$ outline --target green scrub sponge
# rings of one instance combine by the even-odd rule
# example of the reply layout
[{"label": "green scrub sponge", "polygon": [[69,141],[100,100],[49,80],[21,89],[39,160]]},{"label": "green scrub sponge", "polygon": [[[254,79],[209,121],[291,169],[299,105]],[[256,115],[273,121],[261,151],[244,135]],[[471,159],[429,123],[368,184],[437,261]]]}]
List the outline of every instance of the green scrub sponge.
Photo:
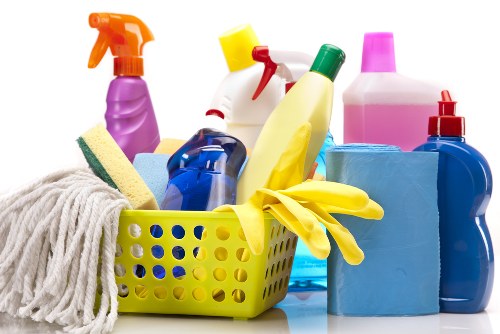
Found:
[{"label": "green scrub sponge", "polygon": [[91,168],[95,174],[112,187],[118,190],[125,195],[134,209],[143,210],[159,210],[158,205],[153,194],[115,141],[106,129],[102,125],[98,125],[85,133],[77,139],[78,144]]}]

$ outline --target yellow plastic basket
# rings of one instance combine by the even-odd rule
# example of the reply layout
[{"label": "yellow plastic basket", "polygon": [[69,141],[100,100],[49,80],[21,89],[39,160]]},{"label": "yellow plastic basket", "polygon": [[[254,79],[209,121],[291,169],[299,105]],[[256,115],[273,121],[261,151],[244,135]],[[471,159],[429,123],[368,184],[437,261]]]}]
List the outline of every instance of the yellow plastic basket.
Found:
[{"label": "yellow plastic basket", "polygon": [[237,318],[253,318],[276,304],[286,296],[297,240],[297,236],[289,231],[270,215],[265,213],[265,252],[257,256],[251,253],[236,215],[232,213],[198,212],[186,211],[151,211],[130,210],[121,212],[115,264],[115,276],[119,291],[119,312],[199,315],[210,316],[221,316]]}]

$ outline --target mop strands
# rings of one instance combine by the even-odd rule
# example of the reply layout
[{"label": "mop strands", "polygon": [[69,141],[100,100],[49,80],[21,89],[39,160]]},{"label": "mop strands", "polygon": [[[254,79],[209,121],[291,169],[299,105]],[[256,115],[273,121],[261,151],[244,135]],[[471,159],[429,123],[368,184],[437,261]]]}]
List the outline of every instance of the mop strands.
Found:
[{"label": "mop strands", "polygon": [[[74,333],[106,333],[111,331],[116,320],[118,304],[117,297],[118,293],[114,275],[114,261],[120,211],[131,207],[129,203],[119,191],[110,187],[86,168],[80,168],[55,172],[11,194],[0,197],[0,312],[6,312],[13,316],[32,319],[38,321],[54,322],[64,326],[64,330]],[[96,306],[94,315],[94,305],[99,292],[100,304]]]}]

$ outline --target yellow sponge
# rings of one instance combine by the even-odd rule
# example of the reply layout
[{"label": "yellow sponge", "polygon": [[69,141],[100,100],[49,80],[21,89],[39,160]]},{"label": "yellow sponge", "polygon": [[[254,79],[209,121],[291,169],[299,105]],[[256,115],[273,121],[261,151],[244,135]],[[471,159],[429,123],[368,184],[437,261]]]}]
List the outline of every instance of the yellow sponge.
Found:
[{"label": "yellow sponge", "polygon": [[94,173],[113,188],[118,189],[121,193],[125,195],[134,209],[153,210],[159,210],[158,205],[153,194],[115,141],[103,125],[98,125],[85,133],[77,139],[80,148]]},{"label": "yellow sponge", "polygon": [[154,153],[161,154],[167,154],[171,155],[175,153],[180,147],[186,143],[186,140],[170,138],[165,138],[167,139],[162,139],[156,149],[155,149]]}]

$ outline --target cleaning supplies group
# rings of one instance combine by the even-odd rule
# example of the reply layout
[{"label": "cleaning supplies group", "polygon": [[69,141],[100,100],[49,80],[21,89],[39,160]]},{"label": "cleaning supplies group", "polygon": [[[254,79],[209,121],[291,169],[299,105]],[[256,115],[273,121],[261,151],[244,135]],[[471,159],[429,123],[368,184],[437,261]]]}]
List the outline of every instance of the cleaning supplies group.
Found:
[{"label": "cleaning supplies group", "polygon": [[[329,131],[333,98],[333,83],[345,59],[345,53],[335,45],[323,44],[314,59],[303,53],[277,51],[261,46],[249,25],[240,26],[222,35],[220,41],[230,72],[219,87],[206,116],[206,124],[187,141],[170,138],[160,141],[159,129],[146,83],[140,78],[144,74],[142,54],[144,44],[153,39],[152,32],[135,16],[109,13],[92,13],[89,18],[90,26],[100,31],[87,66],[96,68],[109,47],[114,57],[115,78],[110,84],[107,97],[106,127],[99,125],[84,133],[77,142],[96,177],[86,169],[55,173],[0,201],[0,212],[7,221],[1,227],[9,233],[0,233],[0,244],[5,246],[0,257],[1,283],[0,295],[5,296],[0,311],[37,320],[55,321],[77,331],[111,332],[118,310],[117,293],[129,291],[114,285],[114,255],[124,250],[116,247],[119,215],[122,210],[159,210],[167,216],[174,210],[234,212],[243,232],[238,242],[246,241],[251,252],[259,256],[266,247],[266,212],[299,237],[317,259],[325,259],[331,252],[330,240],[334,241],[344,260],[336,262],[335,280],[342,282],[342,264],[359,265],[365,257],[351,232],[336,219],[356,217],[368,220],[382,220],[385,210],[364,191],[352,185],[322,180],[310,170],[333,171],[324,161],[325,153],[334,142]],[[447,91],[443,91],[438,116],[429,117],[429,139],[414,150],[439,153],[437,179],[441,267],[440,310],[446,312],[472,313],[482,311],[488,303],[493,286],[493,249],[484,216],[492,190],[492,174],[485,157],[464,142],[464,119],[455,115],[455,104]],[[435,89],[396,74],[392,33],[365,34],[362,73],[344,93],[345,142],[355,141],[399,145],[404,150],[411,150],[424,140],[424,128]],[[148,278],[144,266],[135,265],[133,272],[138,279]],[[150,225],[152,238],[159,238],[164,233],[160,225]],[[188,271],[176,265],[172,270],[174,278],[181,279]],[[234,274],[239,283],[247,279],[247,272],[239,267]],[[164,255],[162,245],[154,245],[151,254],[157,259]],[[147,297],[147,287],[138,284],[134,292],[141,298]],[[235,289],[232,298],[239,303],[244,301],[244,291]],[[173,247],[172,253],[176,259],[184,257],[184,248]],[[155,278],[164,278],[165,270],[160,266],[152,270]],[[240,262],[249,260],[247,248],[239,248]],[[205,232],[201,225],[193,235],[201,241]],[[186,231],[172,226],[172,234],[175,239]],[[224,294],[222,289],[212,291],[215,303]],[[100,296],[99,313],[94,315],[94,305],[98,292]],[[176,287],[173,294],[181,301],[184,291]],[[200,247],[194,247],[193,256],[204,255]],[[332,288],[347,291],[344,284],[332,284]],[[329,290],[329,313],[335,296]],[[364,304],[355,294],[352,305]],[[224,247],[216,256],[228,255]],[[398,266],[398,275],[409,275]],[[353,288],[357,284],[355,276],[349,284]],[[34,225],[33,217],[44,217]],[[126,274],[115,267],[116,275]],[[271,294],[271,284],[263,298]],[[21,255],[20,267],[14,260]],[[196,295],[199,302],[206,292]],[[388,287],[397,281],[390,277]],[[31,238],[19,236],[21,230]],[[72,271],[60,275],[64,268]],[[328,239],[322,224],[330,234]]]},{"label": "cleaning supplies group", "polygon": [[[170,145],[170,152],[160,151],[169,145],[159,141],[158,128],[146,84],[140,77],[143,73],[141,56],[144,43],[152,39],[152,34],[143,22],[134,16],[107,13],[93,14],[89,18],[90,26],[99,29],[99,36],[89,62],[89,67],[95,67],[104,55],[108,46],[115,57],[115,76],[108,93],[107,129],[99,125],[80,137],[78,142],[91,168],[107,183],[123,192],[130,199],[133,209],[158,209],[157,202],[163,210],[218,211],[236,211],[251,251],[259,255],[264,247],[263,212],[268,211],[281,223],[299,236],[317,258],[326,258],[331,250],[322,222],[340,246],[348,264],[359,264],[364,258],[352,235],[329,213],[343,213],[370,219],[381,219],[384,211],[360,189],[330,182],[305,180],[320,152],[333,142],[329,129],[333,98],[333,82],[345,59],[345,53],[334,45],[324,44],[315,58],[304,53],[276,51],[260,45],[250,25],[242,25],[222,34],[220,41],[230,72],[219,87],[205,119],[208,124],[195,133],[190,140]],[[165,172],[156,174],[168,178],[168,182],[155,180],[146,185],[152,164],[144,163],[150,156],[152,161],[165,161],[165,154],[170,155],[166,165],[159,164]],[[164,184],[165,190],[152,192],[159,182]]]},{"label": "cleaning supplies group", "polygon": [[[302,52],[279,51],[260,45],[250,25],[239,26],[221,35],[219,39],[230,72],[218,87],[205,119],[208,124],[186,141],[167,139],[160,141],[153,108],[142,75],[142,46],[153,37],[146,26],[134,16],[113,14],[91,14],[90,25],[101,31],[88,66],[95,67],[109,46],[115,58],[115,78],[108,93],[107,128],[115,143],[102,127],[91,130],[78,140],[95,173],[128,196],[135,209],[157,209],[158,202],[163,210],[200,210],[233,211],[237,214],[250,249],[256,255],[264,250],[263,212],[268,211],[282,224],[299,236],[314,257],[324,260],[330,252],[330,244],[321,223],[329,231],[347,263],[359,265],[364,256],[350,232],[331,216],[334,212],[369,219],[381,219],[384,211],[361,190],[347,185],[332,182],[305,180],[316,162],[321,173],[325,174],[324,152],[334,144],[329,130],[333,98],[333,83],[345,59],[344,51],[325,43],[314,58]],[[461,119],[453,116],[449,96],[445,94],[440,105],[440,117],[431,117],[428,143],[415,149],[440,152],[438,177],[441,255],[441,310],[453,312],[477,312],[487,305],[492,285],[492,247],[484,217],[491,191],[491,173],[484,157],[464,143]],[[393,33],[366,33],[364,42],[361,73],[344,92],[344,142],[398,145],[405,151],[411,151],[425,140],[425,129],[429,116],[434,115],[437,87],[396,74]],[[462,179],[472,174],[471,187],[454,189],[454,177]],[[463,284],[471,281],[478,282],[470,292],[466,303],[460,299]],[[460,262],[468,259],[475,270],[467,273],[458,270]],[[468,245],[468,252],[457,251],[453,246],[458,241]],[[118,144],[148,185],[144,183],[116,145]],[[152,179],[154,161],[162,170]],[[468,222],[466,211],[475,213],[477,218]],[[455,209],[457,203],[464,203],[464,212]],[[470,253],[472,249],[480,249],[479,255]],[[456,166],[466,166],[462,174]],[[215,120],[215,125],[208,125],[209,120]],[[465,149],[470,155],[460,155]]]},{"label": "cleaning supplies group", "polygon": [[[455,116],[455,104],[447,91],[442,91],[442,99],[438,105],[439,116],[435,116],[439,89],[430,85],[396,74],[393,38],[393,33],[366,33],[364,41],[361,73],[344,92],[344,142],[398,145],[405,151],[419,151],[439,153],[437,173],[437,205],[439,213],[438,257],[440,258],[439,306],[438,311],[457,313],[475,313],[484,310],[490,300],[494,273],[492,244],[485,218],[486,211],[492,191],[492,177],[490,168],[484,156],[464,141],[464,118]],[[329,296],[343,296],[347,289],[340,283],[338,291],[330,291]],[[352,305],[367,304],[371,302],[354,298]],[[360,308],[342,311],[359,315],[364,309]],[[337,300],[329,305],[337,305],[330,309],[337,310],[342,301]],[[392,277],[384,283],[393,285],[395,281]],[[422,307],[420,296],[413,301]],[[392,207],[384,203],[388,212]],[[425,138],[427,124],[429,137]],[[414,258],[423,256],[420,251]],[[381,185],[377,179],[376,188]],[[431,313],[434,308],[424,311]],[[389,298],[383,301],[390,304]],[[421,209],[428,210],[430,205]],[[363,169],[369,164],[363,163]],[[379,315],[373,311],[370,315]],[[403,204],[398,201],[398,208]],[[402,270],[398,265],[397,272]],[[365,286],[360,282],[360,288]]]}]

